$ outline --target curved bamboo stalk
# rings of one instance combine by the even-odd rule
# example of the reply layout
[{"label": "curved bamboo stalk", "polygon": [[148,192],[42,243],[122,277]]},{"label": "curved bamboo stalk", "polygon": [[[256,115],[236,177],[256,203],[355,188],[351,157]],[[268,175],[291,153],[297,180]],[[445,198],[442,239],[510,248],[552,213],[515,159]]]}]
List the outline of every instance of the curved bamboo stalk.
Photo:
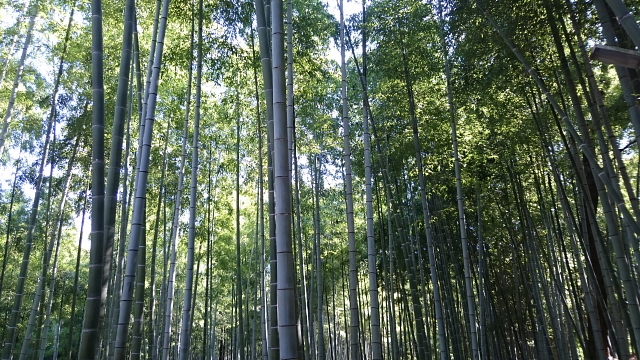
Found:
[{"label": "curved bamboo stalk", "polygon": [[[13,210],[15,203],[15,197],[17,188],[18,176],[21,168],[21,164],[20,160],[16,160],[16,166],[14,174],[8,212],[6,223],[5,241],[4,248],[4,252],[2,264],[2,269],[0,272],[0,299],[2,298],[2,294],[4,289],[4,282],[9,253],[9,242],[11,237]],[[20,151],[20,155],[23,153]]]},{"label": "curved bamboo stalk", "polygon": [[323,263],[321,245],[320,241],[321,237],[320,199],[321,185],[321,159],[319,155],[314,156],[314,163],[312,175],[313,180],[312,184],[313,188],[314,214],[314,252],[316,272],[317,302],[318,323],[317,327],[317,360],[325,360],[326,356],[325,340],[324,335],[324,317],[323,312],[324,306],[323,302],[324,298]]},{"label": "curved bamboo stalk", "polygon": [[458,146],[457,128],[455,115],[456,111],[454,101],[451,74],[451,67],[449,59],[449,50],[445,38],[446,34],[445,29],[442,1],[438,1],[438,15],[439,19],[441,43],[444,56],[445,75],[447,87],[447,95],[451,128],[456,184],[456,188],[458,212],[458,217],[462,249],[464,272],[464,278],[470,335],[472,359],[479,360],[480,358],[477,330],[475,297],[471,275],[471,263],[468,243],[466,218],[464,212],[464,200],[461,176],[461,167]]},{"label": "curved bamboo stalk", "polygon": [[[144,325],[143,320],[144,301],[145,291],[146,256],[146,222],[141,229],[142,234],[140,243],[138,247],[138,260],[137,269],[135,277],[133,320],[134,321],[132,331],[131,349],[129,359],[132,360],[139,360],[141,356],[142,340],[143,334],[142,334]],[[146,213],[146,202],[144,205]]]},{"label": "curved bamboo stalk", "polygon": [[[32,347],[32,340],[38,340],[39,334],[42,328],[42,316],[44,305],[44,299],[42,295],[45,291],[46,283],[46,279],[55,243],[53,237],[46,236],[50,226],[52,199],[54,159],[53,156],[49,159],[50,163],[49,173],[47,179],[47,185],[45,219],[44,228],[47,247],[42,256],[42,267],[38,279],[33,301],[29,312],[29,316],[18,359],[23,360],[30,354]],[[51,148],[55,149],[56,145],[56,129],[54,124]],[[33,339],[34,330],[36,333],[35,339]]]},{"label": "curved bamboo stalk", "polygon": [[[11,359],[17,336],[17,328],[24,292],[25,285],[30,259],[38,213],[41,199],[44,168],[47,162],[48,156],[50,149],[50,140],[55,118],[55,102],[54,100],[48,119],[45,134],[45,140],[38,170],[34,197],[30,213],[29,222],[27,228],[26,240],[24,246],[23,257],[19,274],[17,287],[14,298],[14,303],[11,312],[11,317],[8,323],[4,346],[2,356],[2,360],[7,360]],[[54,99],[55,99],[56,90],[54,90]],[[53,89],[57,89],[56,85]]]},{"label": "curved bamboo stalk", "polygon": [[[86,208],[88,197],[88,189],[84,194],[84,198],[82,208],[81,223],[77,247],[76,261],[75,268],[73,288],[74,290],[78,289],[80,263],[82,250],[81,246],[84,233],[84,225],[86,217]],[[78,291],[74,291],[72,299],[71,310],[69,317],[69,328],[67,340],[68,358],[73,359],[73,350],[75,347],[73,343],[73,338],[75,327],[73,319],[75,318],[78,293]]]},{"label": "curved bamboo stalk", "polygon": [[111,275],[111,267],[113,255],[113,247],[115,235],[115,228],[118,196],[122,159],[124,134],[126,119],[128,94],[130,87],[129,82],[132,60],[132,49],[135,15],[135,0],[126,0],[124,18],[123,42],[121,55],[113,125],[111,136],[111,146],[109,160],[109,166],[106,183],[104,207],[105,211],[104,224],[105,237],[104,242],[104,249],[102,293],[108,294]]},{"label": "curved bamboo stalk", "polygon": [[62,229],[64,222],[64,212],[69,188],[72,176],[71,172],[75,164],[76,155],[79,147],[79,136],[76,136],[74,143],[72,152],[65,175],[65,180],[62,192],[62,196],[57,210],[58,216],[56,222],[57,226],[54,226],[51,236],[51,243],[55,242],[55,248],[53,258],[53,264],[51,268],[51,280],[48,293],[45,323],[39,345],[38,359],[43,360],[45,353],[51,321],[51,313],[53,305],[56,277],[58,266],[58,257],[62,233]]},{"label": "curved bamboo stalk", "polygon": [[[180,339],[180,343],[179,360],[187,360],[189,357],[192,327],[191,318],[193,291],[193,272],[195,256],[196,218],[197,191],[199,144],[200,123],[201,113],[202,73],[202,59],[203,55],[202,51],[203,37],[203,0],[198,0],[198,30],[197,61],[196,80],[195,111],[191,166],[192,170],[191,177],[190,198],[189,227],[188,242],[185,291]],[[240,359],[244,359],[243,355]]]},{"label": "curved bamboo stalk", "polygon": [[243,292],[244,284],[243,286],[242,264],[241,253],[240,204],[240,134],[241,128],[240,115],[237,110],[239,101],[237,92],[234,97],[235,104],[233,114],[236,118],[236,136],[235,153],[236,157],[235,190],[235,207],[234,211],[235,221],[235,241],[236,263],[236,290],[235,295],[236,299],[234,304],[238,319],[237,320],[238,325],[237,330],[236,349],[241,360],[245,358],[245,349],[246,343],[244,329],[244,322],[243,299],[244,297]]},{"label": "curved bamboo stalk", "polygon": [[[263,360],[268,360],[269,356],[268,331],[268,324],[266,316],[266,311],[267,305],[266,301],[265,280],[265,264],[264,257],[266,253],[265,243],[264,214],[264,192],[263,151],[263,137],[262,118],[260,106],[260,101],[257,68],[254,67],[254,82],[256,105],[256,122],[258,141],[258,204],[259,209],[258,214],[259,221],[260,251],[260,293],[260,308],[262,347],[261,356]],[[253,30],[251,39],[252,43],[252,51],[255,58],[255,50],[255,38]]]},{"label": "curved bamboo stalk", "polygon": [[111,293],[110,304],[107,310],[108,318],[107,341],[105,352],[108,358],[112,358],[114,349],[115,337],[116,333],[114,327],[114,325],[118,318],[120,298],[121,294],[122,273],[124,265],[124,255],[125,251],[130,210],[131,196],[129,181],[129,170],[131,142],[131,124],[133,113],[134,92],[133,91],[133,79],[130,77],[130,88],[131,86],[126,134],[125,152],[123,165],[124,171],[122,183],[122,193],[118,251],[116,262],[116,269],[114,283]]},{"label": "curved bamboo stalk", "polygon": [[[165,186],[169,151],[168,150],[169,134],[171,127],[170,121],[168,121],[163,152],[163,164],[157,201],[157,205],[155,217],[154,231],[152,243],[151,268],[155,270],[151,271],[150,290],[150,295],[148,300],[149,328],[147,332],[147,359],[157,360],[158,355],[157,350],[158,346],[157,341],[157,332],[156,293],[156,279],[157,253],[157,249],[161,218],[161,211],[166,205],[166,184]],[[167,219],[164,217],[163,221]]]},{"label": "curved bamboo stalk", "polygon": [[10,57],[12,56],[16,46],[18,42],[19,35],[20,35],[19,31],[21,27],[24,15],[24,12],[28,9],[30,4],[30,0],[27,0],[24,4],[21,12],[14,26],[16,32],[13,37],[8,48],[9,49],[3,62],[3,67],[2,72],[0,75],[0,86],[4,85],[4,80],[9,68],[10,61]]},{"label": "curved bamboo stalk", "polygon": [[[168,259],[170,259],[169,274],[163,298],[165,302],[162,339],[162,353],[159,359],[166,360],[169,358],[171,332],[173,312],[173,305],[175,288],[175,284],[177,253],[177,241],[179,229],[179,219],[182,207],[182,200],[184,188],[184,176],[187,152],[187,144],[189,132],[189,125],[191,101],[191,92],[193,72],[193,66],[189,66],[189,71],[187,87],[187,94],[185,102],[185,124],[182,141],[182,150],[178,176],[178,185],[169,240]],[[195,18],[192,18],[191,36],[190,43],[190,54],[193,54],[194,34],[194,24]],[[192,64],[192,59],[189,63]]]},{"label": "curved bamboo stalk", "polygon": [[[437,265],[435,245],[433,239],[433,231],[431,227],[431,218],[430,209],[427,197],[426,182],[423,169],[422,156],[422,146],[420,142],[419,133],[415,111],[415,105],[413,88],[406,51],[403,46],[402,51],[405,79],[408,95],[413,137],[420,188],[421,199],[427,243],[429,258],[430,270],[434,299],[439,341],[440,356],[442,360],[448,359],[448,351],[441,296],[440,287],[438,280]],[[424,325],[420,326],[423,321],[422,319],[416,319],[418,322],[418,352],[424,351],[421,343],[426,343],[426,337],[424,337]],[[414,302],[414,307],[422,305],[418,302]],[[426,355],[422,354],[420,357],[424,359]]]},{"label": "curved bamboo stalk", "polygon": [[[382,360],[382,338],[380,326],[380,308],[378,292],[378,284],[376,266],[376,252],[374,231],[372,179],[371,136],[369,129],[369,121],[368,110],[365,104],[364,98],[367,94],[363,94],[363,129],[364,151],[365,183],[366,225],[367,248],[368,254],[368,266],[369,288],[371,319],[371,330],[372,360]],[[367,67],[366,58],[367,54],[366,47],[367,42],[366,35],[366,0],[362,0],[363,23],[362,30],[362,80],[363,89],[367,88]],[[321,271],[320,264],[317,271]],[[320,275],[318,275],[320,281]]]},{"label": "curved bamboo stalk", "polygon": [[157,98],[158,86],[162,62],[162,58],[169,10],[169,0],[164,0],[158,35],[157,47],[155,55],[153,70],[149,90],[149,97],[147,103],[145,125],[138,173],[136,178],[135,195],[133,210],[133,215],[127,259],[127,264],[123,286],[122,297],[120,301],[120,310],[116,338],[114,360],[121,360],[125,358],[126,341],[128,333],[133,296],[135,276],[137,265],[137,254],[140,241],[141,233],[145,218],[144,205],[146,201],[146,195],[152,138]]},{"label": "curved bamboo stalk", "polygon": [[341,63],[341,79],[342,85],[341,89],[342,113],[343,143],[343,155],[345,183],[346,209],[348,242],[349,246],[349,304],[350,312],[349,333],[350,341],[349,345],[350,351],[350,359],[357,360],[361,359],[359,338],[360,328],[359,311],[357,297],[358,276],[357,271],[357,250],[355,240],[354,209],[353,208],[353,193],[351,160],[350,127],[349,110],[347,96],[347,80],[345,47],[345,28],[343,0],[339,2],[340,14],[340,41]]}]

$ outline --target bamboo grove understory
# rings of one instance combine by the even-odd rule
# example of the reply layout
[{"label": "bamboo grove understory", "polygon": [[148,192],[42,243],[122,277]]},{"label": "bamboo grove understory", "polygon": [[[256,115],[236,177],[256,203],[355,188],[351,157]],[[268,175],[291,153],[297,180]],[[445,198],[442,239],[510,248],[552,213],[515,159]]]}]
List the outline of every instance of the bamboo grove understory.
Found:
[{"label": "bamboo grove understory", "polygon": [[[250,0],[122,0],[0,0],[0,301],[1,359],[156,360],[258,360],[637,359],[640,351],[640,71],[640,1],[630,0],[459,0]],[[598,56],[599,49],[618,54],[606,60]]]}]

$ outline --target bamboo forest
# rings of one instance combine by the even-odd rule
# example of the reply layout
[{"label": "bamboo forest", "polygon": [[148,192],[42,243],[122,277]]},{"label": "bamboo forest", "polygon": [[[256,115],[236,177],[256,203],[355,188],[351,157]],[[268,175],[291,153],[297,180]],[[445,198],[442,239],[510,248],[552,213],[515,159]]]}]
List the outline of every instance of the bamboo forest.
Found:
[{"label": "bamboo forest", "polygon": [[640,349],[640,29],[640,0],[0,0],[0,285],[0,360],[489,360],[637,360]]}]

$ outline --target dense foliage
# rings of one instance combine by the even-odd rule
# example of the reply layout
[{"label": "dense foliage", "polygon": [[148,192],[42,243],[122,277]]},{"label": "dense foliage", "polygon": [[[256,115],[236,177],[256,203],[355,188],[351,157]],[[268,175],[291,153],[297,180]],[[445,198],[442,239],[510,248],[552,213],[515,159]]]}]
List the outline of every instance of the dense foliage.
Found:
[{"label": "dense foliage", "polygon": [[333,4],[317,0],[114,1],[0,0],[0,275],[0,317],[3,358],[158,359],[216,358],[391,359],[629,359],[640,351],[640,217],[639,192],[640,80],[638,70],[611,64],[589,55],[594,46],[606,45],[638,56],[640,3],[629,0],[436,1],[376,0]]}]

